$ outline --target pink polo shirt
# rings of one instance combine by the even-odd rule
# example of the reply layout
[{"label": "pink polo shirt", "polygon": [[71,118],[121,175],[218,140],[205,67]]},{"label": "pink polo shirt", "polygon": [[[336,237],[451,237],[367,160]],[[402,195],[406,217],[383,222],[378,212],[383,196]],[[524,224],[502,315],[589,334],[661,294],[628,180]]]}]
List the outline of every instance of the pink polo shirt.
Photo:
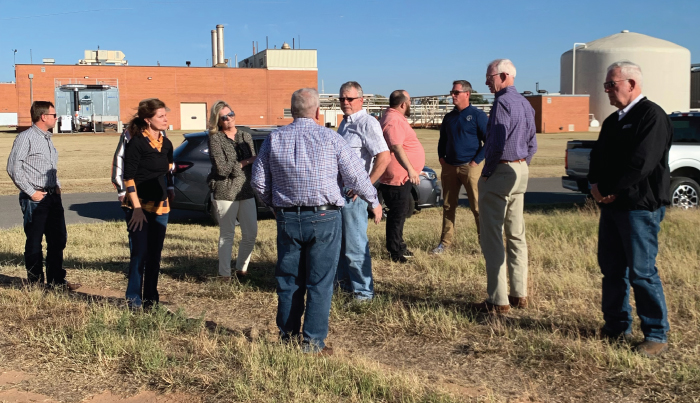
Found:
[{"label": "pink polo shirt", "polygon": [[[389,107],[384,114],[380,122],[386,142],[390,150],[392,146],[398,144],[402,146],[413,168],[420,173],[425,165],[425,153],[422,145],[419,141],[415,132],[408,122],[405,116],[399,111]],[[391,160],[384,173],[380,178],[380,183],[388,185],[397,186],[405,184],[408,180],[408,172],[401,166],[392,150],[391,155]]]}]

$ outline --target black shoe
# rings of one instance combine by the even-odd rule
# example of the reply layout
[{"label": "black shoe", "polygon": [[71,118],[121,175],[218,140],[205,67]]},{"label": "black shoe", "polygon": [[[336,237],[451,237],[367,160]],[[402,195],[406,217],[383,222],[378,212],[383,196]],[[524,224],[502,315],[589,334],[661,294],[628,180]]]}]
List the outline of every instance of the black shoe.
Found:
[{"label": "black shoe", "polygon": [[615,334],[604,328],[600,328],[600,335],[602,340],[605,340],[611,343],[631,343],[633,338],[631,333],[623,333]]},{"label": "black shoe", "polygon": [[415,257],[414,256],[413,252],[409,250],[405,250],[402,254],[403,257],[407,259],[411,259]]},{"label": "black shoe", "polygon": [[407,263],[408,261],[408,259],[402,255],[398,255],[400,256],[391,256],[391,260],[394,262],[399,263]]}]

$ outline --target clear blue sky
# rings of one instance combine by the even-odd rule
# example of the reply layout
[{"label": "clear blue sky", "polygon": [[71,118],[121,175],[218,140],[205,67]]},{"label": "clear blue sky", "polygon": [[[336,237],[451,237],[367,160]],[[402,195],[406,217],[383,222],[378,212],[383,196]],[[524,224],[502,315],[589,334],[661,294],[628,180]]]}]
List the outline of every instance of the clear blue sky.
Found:
[{"label": "clear blue sky", "polygon": [[152,1],[146,0],[38,1],[0,0],[0,81],[14,81],[12,49],[17,49],[16,63],[29,63],[31,48],[34,63],[41,63],[41,58],[55,58],[57,64],[75,64],[87,49],[122,50],[131,65],[184,65],[186,60],[192,61],[193,66],[203,66],[211,56],[210,31],[218,24],[225,24],[225,57],[242,59],[252,54],[252,41],[258,41],[260,49],[264,48],[267,35],[271,48],[300,37],[302,48],[318,49],[319,91],[323,80],[326,93],[336,93],[341,83],[352,79],[360,82],[367,93],[388,95],[394,89],[406,89],[414,96],[448,93],[454,79],[469,79],[478,92],[487,92],[484,80],[486,64],[496,58],[511,58],[518,69],[516,84],[519,90],[534,90],[536,82],[551,92],[559,91],[559,57],[576,42],[588,42],[626,29],[667,40],[688,48],[694,63],[700,62],[700,0],[577,1],[560,0],[502,1],[334,1]]}]

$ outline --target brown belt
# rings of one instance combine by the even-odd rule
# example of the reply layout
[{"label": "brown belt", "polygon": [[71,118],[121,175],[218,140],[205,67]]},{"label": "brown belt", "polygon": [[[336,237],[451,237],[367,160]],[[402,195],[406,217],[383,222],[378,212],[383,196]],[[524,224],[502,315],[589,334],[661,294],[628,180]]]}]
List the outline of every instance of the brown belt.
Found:
[{"label": "brown belt", "polygon": [[513,160],[514,161],[504,160],[500,160],[499,163],[504,164],[519,162],[526,162],[526,160],[524,157],[523,159]]}]

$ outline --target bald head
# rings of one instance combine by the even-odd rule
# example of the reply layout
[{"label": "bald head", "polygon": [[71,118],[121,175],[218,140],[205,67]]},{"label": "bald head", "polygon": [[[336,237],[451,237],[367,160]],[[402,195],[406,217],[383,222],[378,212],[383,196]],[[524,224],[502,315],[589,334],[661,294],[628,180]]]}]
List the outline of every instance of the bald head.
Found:
[{"label": "bald head", "polygon": [[318,92],[313,88],[302,88],[293,93],[291,101],[291,110],[293,118],[315,118],[320,104]]}]

